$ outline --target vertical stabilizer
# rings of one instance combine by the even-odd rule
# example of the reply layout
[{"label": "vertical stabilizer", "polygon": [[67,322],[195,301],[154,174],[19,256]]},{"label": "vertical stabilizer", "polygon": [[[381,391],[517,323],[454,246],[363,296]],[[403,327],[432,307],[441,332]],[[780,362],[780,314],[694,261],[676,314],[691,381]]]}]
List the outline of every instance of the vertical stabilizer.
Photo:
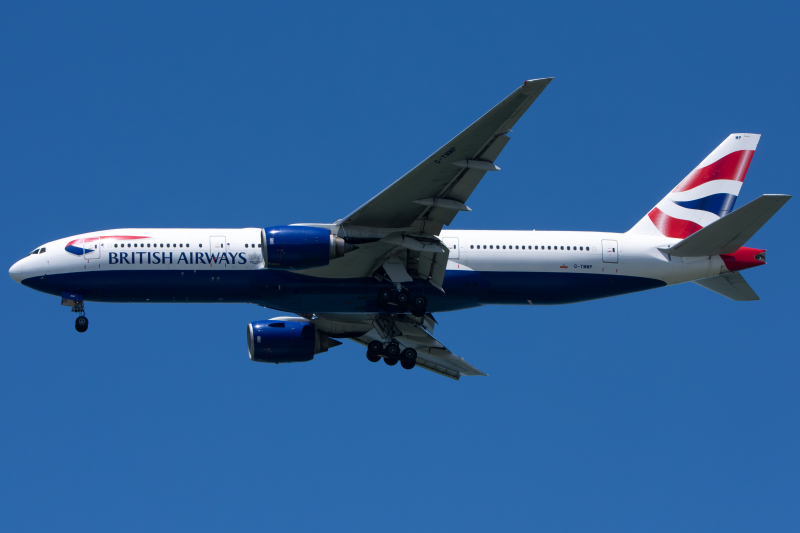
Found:
[{"label": "vertical stabilizer", "polygon": [[671,238],[683,239],[731,212],[740,191],[752,158],[760,138],[759,134],[736,133],[731,135],[710,154],[663,199],[628,232],[651,235],[661,235]]}]

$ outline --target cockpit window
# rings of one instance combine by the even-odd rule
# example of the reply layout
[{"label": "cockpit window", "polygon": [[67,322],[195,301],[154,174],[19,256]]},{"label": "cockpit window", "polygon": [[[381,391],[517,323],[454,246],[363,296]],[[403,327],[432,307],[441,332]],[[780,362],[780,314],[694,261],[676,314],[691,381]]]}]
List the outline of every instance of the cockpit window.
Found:
[{"label": "cockpit window", "polygon": [[42,254],[46,252],[46,248],[44,247],[43,247],[39,250],[39,254]]},{"label": "cockpit window", "polygon": [[34,250],[27,255],[34,255],[39,253],[39,249],[36,249]]}]

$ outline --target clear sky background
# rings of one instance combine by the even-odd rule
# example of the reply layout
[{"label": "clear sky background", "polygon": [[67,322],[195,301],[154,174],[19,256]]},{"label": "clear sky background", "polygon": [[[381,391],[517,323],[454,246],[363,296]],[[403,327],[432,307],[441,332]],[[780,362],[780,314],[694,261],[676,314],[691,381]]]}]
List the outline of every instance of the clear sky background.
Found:
[{"label": "clear sky background", "polygon": [[[490,307],[438,315],[437,337],[490,376],[452,381],[431,373],[368,363],[361,347],[349,342],[305,364],[273,366],[248,361],[244,326],[280,313],[248,305],[86,305],[92,327],[83,335],[74,331],[74,315],[55,298],[4,279],[0,386],[0,528],[4,531],[268,530],[447,531],[797,531],[800,526],[800,351],[798,347],[798,198],[793,199],[748,244],[768,249],[769,265],[743,273],[763,301],[739,304],[692,284],[581,304],[551,307]],[[518,124],[498,164],[504,169],[485,178],[452,228],[626,231],[731,132],[763,134],[737,207],[764,193],[799,193],[797,159],[800,142],[800,12],[793,2],[564,2],[457,2],[241,3],[223,7],[211,2],[94,3],[4,2],[0,8],[0,164],[4,269],[46,241],[88,231],[129,227],[261,227],[299,222],[331,222],[346,215],[434,151],[529,78],[556,77]]]}]

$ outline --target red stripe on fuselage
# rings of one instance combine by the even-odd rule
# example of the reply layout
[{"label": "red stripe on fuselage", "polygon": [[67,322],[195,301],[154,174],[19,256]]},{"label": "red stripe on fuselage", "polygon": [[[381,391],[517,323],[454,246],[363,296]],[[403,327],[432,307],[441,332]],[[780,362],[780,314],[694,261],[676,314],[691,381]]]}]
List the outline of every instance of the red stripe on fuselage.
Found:
[{"label": "red stripe on fuselage", "polygon": [[93,237],[80,239],[76,239],[66,244],[70,246],[79,241],[83,241],[84,243],[97,241],[109,239],[128,240],[145,239],[151,237],[141,236],[100,236],[98,237]]},{"label": "red stripe on fuselage", "polygon": [[667,237],[683,239],[694,233],[703,227],[691,221],[674,218],[662,212],[656,207],[649,212],[648,216],[661,233]]},{"label": "red stripe on fuselage", "polygon": [[704,167],[694,170],[680,182],[680,183],[672,192],[679,192],[689,190],[708,182],[716,180],[729,180],[743,182],[745,178],[750,163],[754,154],[754,150],[743,150],[729,154],[714,162]]}]

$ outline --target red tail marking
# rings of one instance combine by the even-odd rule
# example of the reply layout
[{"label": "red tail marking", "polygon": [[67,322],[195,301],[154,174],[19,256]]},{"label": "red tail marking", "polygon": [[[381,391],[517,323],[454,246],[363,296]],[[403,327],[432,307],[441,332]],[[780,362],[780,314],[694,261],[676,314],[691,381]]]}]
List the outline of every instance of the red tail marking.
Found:
[{"label": "red tail marking", "polygon": [[694,233],[703,227],[691,221],[674,218],[662,212],[656,207],[647,215],[662,234],[670,238],[676,238],[683,239]]},{"label": "red tail marking", "polygon": [[672,192],[679,192],[692,189],[702,184],[715,180],[730,180],[743,182],[751,161],[754,154],[754,150],[741,150],[727,155],[713,163],[701,168],[693,170]]}]

